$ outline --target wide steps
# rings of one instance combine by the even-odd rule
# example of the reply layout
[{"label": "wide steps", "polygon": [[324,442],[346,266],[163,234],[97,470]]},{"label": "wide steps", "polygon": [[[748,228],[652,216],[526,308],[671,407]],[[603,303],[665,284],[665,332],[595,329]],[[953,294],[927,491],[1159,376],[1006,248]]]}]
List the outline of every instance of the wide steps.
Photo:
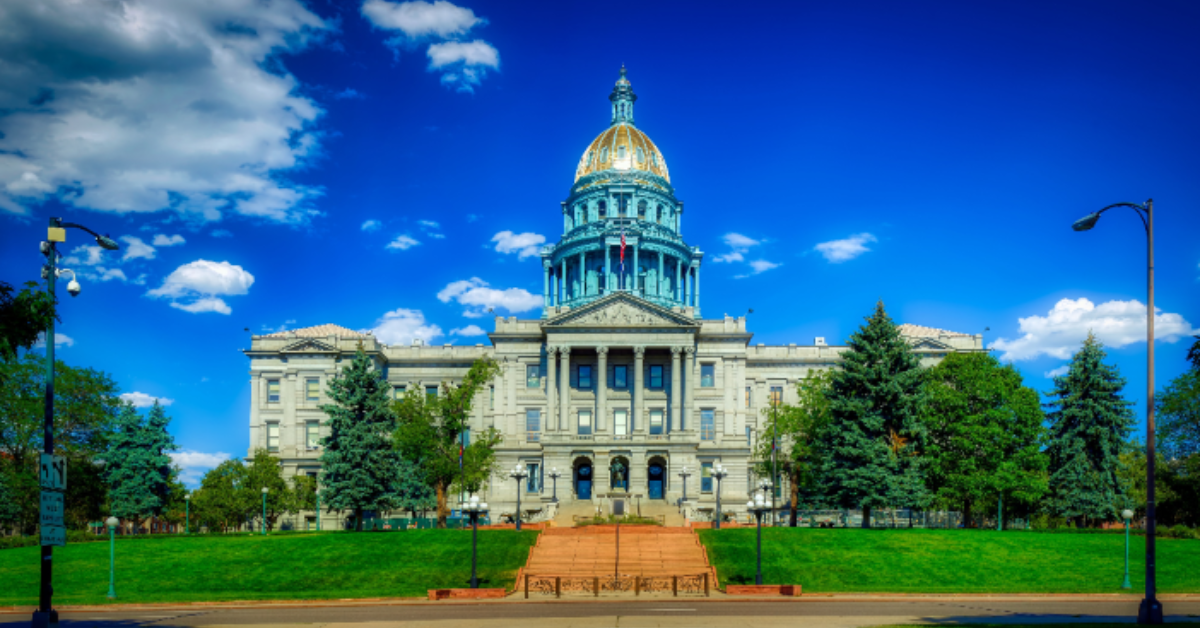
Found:
[{"label": "wide steps", "polygon": [[695,574],[711,571],[695,533],[686,528],[665,528],[654,526],[621,526],[619,561],[616,529],[609,526],[587,526],[578,528],[555,528],[544,531],[532,552],[530,559],[524,570],[527,574],[583,577],[612,575],[617,572],[632,576],[661,576]]}]

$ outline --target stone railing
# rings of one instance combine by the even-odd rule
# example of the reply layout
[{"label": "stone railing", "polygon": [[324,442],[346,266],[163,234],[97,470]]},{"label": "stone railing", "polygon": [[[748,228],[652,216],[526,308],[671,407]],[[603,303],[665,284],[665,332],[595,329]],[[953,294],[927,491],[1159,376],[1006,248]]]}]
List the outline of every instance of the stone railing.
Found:
[{"label": "stone railing", "polygon": [[530,595],[552,595],[559,599],[564,595],[578,595],[598,597],[602,594],[624,594],[633,593],[636,597],[645,594],[665,594],[677,597],[681,594],[710,596],[710,573],[655,575],[612,574],[601,576],[588,576],[523,574],[525,599],[529,599]]}]

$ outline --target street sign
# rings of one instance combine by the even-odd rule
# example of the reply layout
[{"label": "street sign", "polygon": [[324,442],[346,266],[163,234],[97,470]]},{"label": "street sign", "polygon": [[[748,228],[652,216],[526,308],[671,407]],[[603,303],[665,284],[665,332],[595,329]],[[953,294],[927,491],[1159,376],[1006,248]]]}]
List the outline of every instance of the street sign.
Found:
[{"label": "street sign", "polygon": [[66,491],[66,478],[67,472],[66,465],[66,461],[64,457],[51,454],[41,453],[41,461],[40,484],[43,490]]},{"label": "street sign", "polygon": [[61,526],[40,525],[41,535],[41,546],[65,546],[66,542],[66,536],[65,527]]},{"label": "street sign", "polygon": [[40,525],[44,527],[47,526],[53,526],[60,527],[64,526],[64,500],[63,493],[51,491],[42,491],[40,495]]}]

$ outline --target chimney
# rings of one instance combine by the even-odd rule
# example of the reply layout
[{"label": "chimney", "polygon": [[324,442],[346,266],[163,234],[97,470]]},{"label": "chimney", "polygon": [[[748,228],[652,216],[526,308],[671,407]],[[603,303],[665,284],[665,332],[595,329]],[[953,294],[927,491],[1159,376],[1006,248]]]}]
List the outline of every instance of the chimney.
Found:
[{"label": "chimney", "polygon": [[815,337],[815,338],[814,342],[815,346],[827,346],[826,340],[825,337]]}]

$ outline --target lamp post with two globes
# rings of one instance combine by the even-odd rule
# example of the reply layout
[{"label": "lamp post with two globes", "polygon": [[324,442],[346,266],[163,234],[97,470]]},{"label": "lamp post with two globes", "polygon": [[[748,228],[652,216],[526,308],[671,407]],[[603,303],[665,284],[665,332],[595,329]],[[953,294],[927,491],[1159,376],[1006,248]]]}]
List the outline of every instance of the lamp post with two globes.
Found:
[{"label": "lamp post with two globes", "polygon": [[746,506],[748,511],[752,513],[755,517],[757,522],[757,551],[756,574],[756,585],[762,585],[761,558],[761,536],[762,522],[764,514],[772,509],[771,504],[766,500],[762,494],[756,494],[753,500],[747,502]]},{"label": "lamp post with two globes", "polygon": [[266,532],[266,524],[267,520],[266,515],[266,503],[267,497],[269,490],[266,486],[261,489],[262,495],[262,535],[265,536]]},{"label": "lamp post with two globes", "polygon": [[562,474],[558,472],[556,467],[552,467],[552,471],[548,474],[552,481],[552,503],[559,503],[556,495],[556,490],[557,480]]},{"label": "lamp post with two globes", "polygon": [[521,531],[521,515],[520,498],[522,481],[530,474],[518,463],[508,475],[516,481],[516,500],[515,529]]},{"label": "lamp post with two globes", "polygon": [[720,530],[722,520],[721,497],[721,480],[728,475],[728,471],[718,462],[714,464],[710,475],[717,480],[716,497],[716,512],[714,528]]},{"label": "lamp post with two globes", "polygon": [[470,588],[474,589],[478,587],[478,581],[476,571],[477,541],[477,531],[479,518],[488,512],[488,506],[486,502],[480,502],[477,495],[472,495],[465,505],[463,509],[468,516],[472,526],[472,559]]}]

